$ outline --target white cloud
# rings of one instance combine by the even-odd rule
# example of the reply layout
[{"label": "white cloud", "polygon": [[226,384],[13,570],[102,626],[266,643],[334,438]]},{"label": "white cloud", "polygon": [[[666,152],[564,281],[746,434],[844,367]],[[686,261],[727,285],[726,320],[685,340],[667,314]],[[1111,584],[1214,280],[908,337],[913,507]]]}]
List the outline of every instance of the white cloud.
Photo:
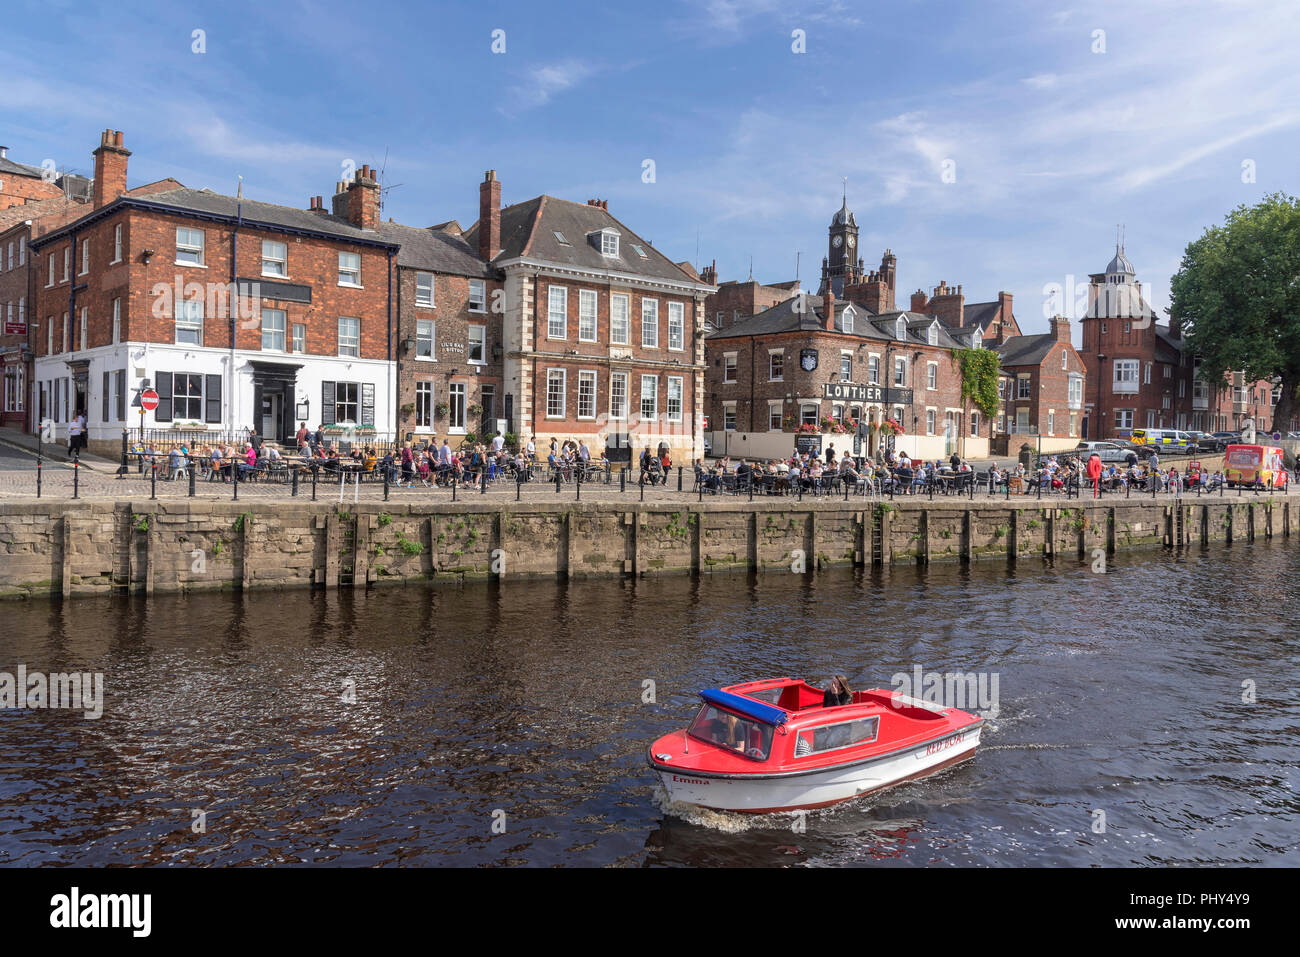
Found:
[{"label": "white cloud", "polygon": [[509,97],[514,107],[523,109],[545,105],[556,95],[572,89],[599,71],[594,65],[574,59],[539,66],[531,70],[524,81],[510,88]]}]

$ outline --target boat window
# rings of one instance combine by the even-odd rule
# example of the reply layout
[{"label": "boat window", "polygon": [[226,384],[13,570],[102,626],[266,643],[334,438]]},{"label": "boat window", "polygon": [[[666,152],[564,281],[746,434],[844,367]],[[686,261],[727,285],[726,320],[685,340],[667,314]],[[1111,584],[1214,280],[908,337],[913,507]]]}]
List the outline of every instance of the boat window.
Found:
[{"label": "boat window", "polygon": [[800,756],[840,749],[874,741],[877,736],[879,716],[872,716],[851,721],[818,727],[800,733],[795,748],[795,756]]},{"label": "boat window", "polygon": [[745,693],[745,696],[776,706],[784,690],[785,686],[779,686],[777,687],[754,691]]},{"label": "boat window", "polygon": [[735,751],[755,760],[766,760],[769,756],[773,735],[773,726],[736,715],[710,705],[704,705],[688,730],[691,735],[706,742]]}]

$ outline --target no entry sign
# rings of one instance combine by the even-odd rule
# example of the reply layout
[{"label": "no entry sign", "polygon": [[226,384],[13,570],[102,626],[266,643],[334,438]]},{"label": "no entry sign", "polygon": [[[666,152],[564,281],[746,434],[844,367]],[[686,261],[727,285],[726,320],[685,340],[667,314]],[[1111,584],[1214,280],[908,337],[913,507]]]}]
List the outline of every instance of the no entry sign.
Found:
[{"label": "no entry sign", "polygon": [[159,403],[159,397],[156,391],[149,389],[145,389],[141,395],[141,406],[143,410],[151,412],[155,410]]}]

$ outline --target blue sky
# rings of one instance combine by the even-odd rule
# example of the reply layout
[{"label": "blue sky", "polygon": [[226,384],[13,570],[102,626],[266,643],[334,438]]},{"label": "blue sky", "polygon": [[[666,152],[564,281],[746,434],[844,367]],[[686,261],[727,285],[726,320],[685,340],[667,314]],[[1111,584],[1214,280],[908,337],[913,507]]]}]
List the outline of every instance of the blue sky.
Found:
[{"label": "blue sky", "polygon": [[[89,172],[102,128],[125,131],[132,186],[171,175],[188,186],[232,192],[241,174],[247,197],[306,208],[309,195],[329,195],[346,162],[385,167],[385,216],[416,226],[477,217],[477,186],[485,169],[496,168],[507,204],[545,193],[579,201],[604,197],[612,213],[675,260],[717,261],[722,279],[754,277],[770,282],[792,279],[799,251],[804,286],[815,286],[844,176],[868,266],[889,246],[898,257],[900,305],[917,287],[962,283],[969,302],[1012,291],[1023,330],[1045,332],[1044,286],[1103,269],[1113,252],[1116,223],[1127,224],[1127,253],[1160,311],[1185,244],[1233,207],[1277,190],[1296,193],[1300,151],[1300,4],[1292,0],[1145,0],[1134,2],[747,0],[641,3],[411,3],[237,2],[103,5],[44,0],[11,6],[0,56],[6,91],[0,106],[0,137],[13,160]],[[206,53],[193,53],[192,31],[205,30]],[[492,32],[505,30],[505,53],[492,53]],[[794,30],[804,30],[806,53],[792,52]],[[641,181],[645,159],[655,162],[655,183]],[[1244,162],[1254,162],[1254,182],[1243,182]]]}]

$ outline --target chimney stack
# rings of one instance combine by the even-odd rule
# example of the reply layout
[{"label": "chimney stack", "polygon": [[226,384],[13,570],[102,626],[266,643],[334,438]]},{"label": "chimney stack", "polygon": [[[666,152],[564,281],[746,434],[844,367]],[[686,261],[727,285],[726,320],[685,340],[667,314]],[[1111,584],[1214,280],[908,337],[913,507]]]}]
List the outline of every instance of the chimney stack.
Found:
[{"label": "chimney stack", "polygon": [[934,294],[929,303],[929,311],[938,318],[946,325],[952,328],[960,328],[964,322],[964,297],[961,286],[951,287],[941,280],[940,285],[934,289]]},{"label": "chimney stack", "polygon": [[101,134],[101,145],[93,152],[94,160],[94,178],[92,190],[92,204],[94,209],[98,209],[111,202],[126,192],[128,157],[132,154],[123,146],[123,135],[122,131],[106,130]]},{"label": "chimney stack", "polygon": [[501,187],[494,170],[487,170],[483,181],[480,185],[480,209],[478,229],[478,256],[485,261],[491,261],[500,251]]},{"label": "chimney stack", "polygon": [[924,313],[926,309],[928,300],[926,295],[920,288],[911,294],[910,311],[920,313]]},{"label": "chimney stack", "polygon": [[828,282],[824,297],[825,321],[825,328],[829,331],[834,331],[836,327],[834,314],[835,298],[832,287]]},{"label": "chimney stack", "polygon": [[346,185],[346,217],[351,224],[363,230],[372,231],[376,229],[379,223],[379,186],[373,170],[367,165],[363,165],[355,174],[352,182]]},{"label": "chimney stack", "polygon": [[1051,331],[1055,339],[1060,342],[1070,343],[1071,339],[1071,331],[1068,317],[1058,316],[1051,317],[1050,322]]}]

